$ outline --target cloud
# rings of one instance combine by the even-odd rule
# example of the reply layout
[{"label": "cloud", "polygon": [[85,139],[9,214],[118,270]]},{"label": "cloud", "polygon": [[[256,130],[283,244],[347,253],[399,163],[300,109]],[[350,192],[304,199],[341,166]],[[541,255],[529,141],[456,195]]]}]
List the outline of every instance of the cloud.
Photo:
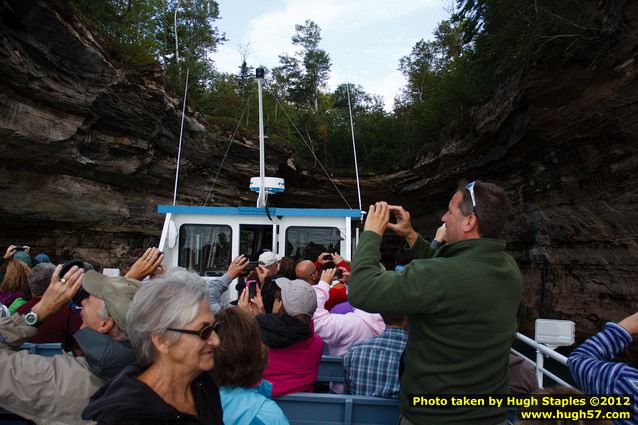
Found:
[{"label": "cloud", "polygon": [[[248,61],[253,66],[264,65],[270,68],[279,65],[278,56],[283,53],[294,54],[295,48],[291,41],[295,26],[310,18],[321,27],[323,37],[320,47],[328,52],[333,62],[329,86],[332,90],[340,83],[347,81],[362,85],[368,92],[383,95],[388,109],[397,91],[403,83],[403,77],[396,70],[399,58],[409,53],[413,45],[421,38],[429,38],[436,23],[444,17],[442,0],[323,0],[319,1],[299,0],[284,0],[280,2],[269,3],[269,10],[262,10],[260,14],[243,23],[244,28],[241,34],[220,47],[214,58],[219,70],[227,72],[236,72],[240,59],[238,45],[250,42]],[[245,10],[250,10],[250,5],[246,5]]]}]

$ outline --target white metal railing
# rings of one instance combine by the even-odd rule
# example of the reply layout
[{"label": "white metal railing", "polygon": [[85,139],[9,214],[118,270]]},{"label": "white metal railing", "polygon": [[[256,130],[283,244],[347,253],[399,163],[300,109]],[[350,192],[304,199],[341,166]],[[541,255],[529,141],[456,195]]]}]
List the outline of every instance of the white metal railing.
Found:
[{"label": "white metal railing", "polygon": [[543,319],[538,319],[536,323],[535,339],[532,339],[520,333],[516,332],[516,339],[535,349],[536,351],[536,361],[534,362],[516,350],[511,348],[512,353],[523,358],[527,362],[535,366],[536,372],[536,376],[539,388],[543,388],[543,377],[546,376],[561,385],[572,388],[572,385],[568,383],[550,371],[544,368],[544,357],[550,357],[567,368],[567,357],[553,350],[559,346],[567,346],[573,344],[574,340],[574,323],[570,321],[554,321]]}]

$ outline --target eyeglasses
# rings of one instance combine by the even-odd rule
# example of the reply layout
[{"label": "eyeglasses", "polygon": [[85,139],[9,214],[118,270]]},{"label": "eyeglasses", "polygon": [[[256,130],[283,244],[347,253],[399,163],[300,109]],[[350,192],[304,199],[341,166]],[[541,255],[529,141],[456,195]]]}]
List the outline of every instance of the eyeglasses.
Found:
[{"label": "eyeglasses", "polygon": [[473,209],[476,207],[476,201],[474,191],[474,186],[476,182],[476,181],[470,182],[472,183],[467,184],[465,188],[468,190],[471,196],[472,203]]},{"label": "eyeglasses", "polygon": [[193,335],[199,336],[200,339],[207,341],[210,337],[213,331],[217,332],[222,322],[216,322],[209,325],[207,325],[198,330],[181,329],[173,328],[167,328],[167,330],[175,332]]},{"label": "eyeglasses", "polygon": [[319,270],[315,265],[314,271],[309,274],[308,277],[310,277],[314,275],[314,274],[319,272]]}]

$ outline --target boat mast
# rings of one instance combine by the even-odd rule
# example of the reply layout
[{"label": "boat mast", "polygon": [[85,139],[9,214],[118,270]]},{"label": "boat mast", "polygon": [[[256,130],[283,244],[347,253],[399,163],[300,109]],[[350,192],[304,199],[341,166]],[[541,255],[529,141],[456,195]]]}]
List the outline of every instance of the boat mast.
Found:
[{"label": "boat mast", "polygon": [[259,177],[252,177],[250,181],[250,190],[258,193],[256,208],[267,208],[267,198],[269,194],[282,193],[285,189],[284,179],[280,178],[270,177],[265,177],[265,151],[263,115],[262,86],[265,72],[264,68],[256,68],[256,77],[258,85],[259,126],[259,156],[260,160],[259,169],[260,173]]},{"label": "boat mast", "polygon": [[256,77],[258,85],[258,98],[259,120],[259,137],[260,163],[259,167],[260,175],[260,182],[259,193],[256,205],[259,208],[265,208],[267,199],[267,193],[265,189],[265,146],[264,139],[263,116],[262,86],[264,75],[264,69],[260,67],[256,71]]}]

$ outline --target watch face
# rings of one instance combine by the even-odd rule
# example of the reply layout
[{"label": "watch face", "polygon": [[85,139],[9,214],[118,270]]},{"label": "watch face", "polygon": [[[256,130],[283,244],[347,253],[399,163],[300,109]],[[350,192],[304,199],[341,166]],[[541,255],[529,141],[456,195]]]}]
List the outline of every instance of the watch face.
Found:
[{"label": "watch face", "polygon": [[36,324],[38,320],[38,318],[36,314],[32,312],[30,312],[25,315],[25,321],[28,325],[32,326]]}]

